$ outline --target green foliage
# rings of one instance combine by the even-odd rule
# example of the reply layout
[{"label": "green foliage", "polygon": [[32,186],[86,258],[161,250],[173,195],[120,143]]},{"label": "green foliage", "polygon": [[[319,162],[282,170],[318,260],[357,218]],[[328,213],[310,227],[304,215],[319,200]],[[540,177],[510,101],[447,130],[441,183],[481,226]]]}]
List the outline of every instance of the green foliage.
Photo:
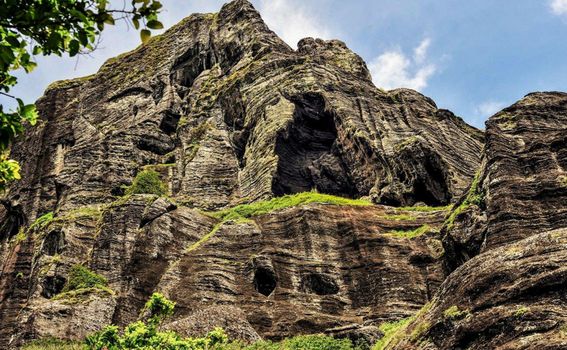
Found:
[{"label": "green foliage", "polygon": [[408,324],[412,321],[412,317],[393,322],[384,323],[379,326],[379,329],[383,332],[384,336],[374,345],[373,350],[381,350],[385,348],[392,340],[397,333],[402,329],[406,328]]},{"label": "green foliage", "polygon": [[67,292],[82,289],[102,287],[106,287],[108,283],[104,277],[97,274],[86,267],[82,265],[74,265],[69,272],[67,281],[63,289],[63,292]]},{"label": "green foliage", "polygon": [[7,185],[12,181],[20,179],[18,163],[8,157],[10,145],[15,138],[23,132],[26,124],[35,125],[38,115],[35,104],[26,104],[20,99],[7,93],[18,83],[14,72],[21,69],[28,73],[37,66],[32,57],[40,54],[61,56],[66,53],[72,56],[95,49],[97,39],[106,25],[113,25],[116,19],[128,19],[136,29],[140,29],[140,21],[144,27],[141,32],[142,41],[146,41],[151,35],[149,29],[160,29],[164,27],[156,18],[162,6],[158,0],[131,0],[113,9],[109,0],[5,0],[0,3],[0,94],[17,100],[18,108],[14,111],[6,112],[0,103],[0,192],[4,191]]},{"label": "green foliage", "polygon": [[175,306],[175,302],[168,300],[163,294],[159,293],[153,293],[152,295],[145,305],[142,311],[149,313],[149,322],[154,324],[158,324],[162,322],[165,318],[172,315]]},{"label": "green foliage", "polygon": [[525,306],[521,306],[516,310],[514,314],[516,317],[520,317],[524,315],[530,311],[530,309],[529,308]]},{"label": "green foliage", "polygon": [[164,196],[167,192],[166,187],[161,180],[159,174],[153,170],[147,169],[143,170],[137,174],[131,186],[128,187],[126,191],[126,195],[137,194],[154,194],[160,196]]},{"label": "green foliage", "polygon": [[429,225],[425,224],[413,230],[399,230],[391,231],[384,233],[387,235],[394,236],[394,237],[410,239],[421,236],[422,235],[432,231],[432,229]]},{"label": "green foliage", "polygon": [[383,218],[387,220],[398,221],[415,221],[416,219],[416,217],[406,214],[398,214],[396,215],[384,215]]},{"label": "green foliage", "polygon": [[85,349],[85,344],[78,342],[66,341],[53,338],[47,338],[35,340],[23,346],[20,350],[81,350]]},{"label": "green foliage", "polygon": [[460,310],[458,306],[454,305],[444,310],[444,315],[445,319],[453,320],[454,319],[460,319],[465,317],[470,314],[469,313],[468,311],[464,310]]},{"label": "green foliage", "polygon": [[37,218],[32,224],[29,228],[29,231],[34,231],[43,229],[45,227],[51,223],[54,219],[54,214],[53,212],[49,212]]},{"label": "green foliage", "polygon": [[268,213],[286,208],[298,206],[303,204],[314,203],[323,203],[337,205],[364,206],[373,205],[369,201],[358,199],[350,199],[324,194],[313,192],[302,193],[275,198],[270,200],[241,205],[228,209],[212,213],[209,215],[222,220],[241,218],[248,218]]},{"label": "green foliage", "polygon": [[[421,316],[428,312],[432,305],[430,301],[422,307],[415,315],[398,321],[380,324],[379,328],[385,335],[373,346],[372,350],[382,350],[391,345],[395,345],[408,335],[408,327]],[[430,324],[426,322],[421,323],[416,325],[410,336],[412,340],[417,340],[425,332],[430,328]]]},{"label": "green foliage", "polygon": [[480,189],[480,172],[478,172],[472,182],[468,193],[465,199],[458,207],[454,209],[446,220],[445,224],[449,230],[453,228],[455,219],[464,212],[472,205],[480,206],[484,201],[484,193]]},{"label": "green foliage", "polygon": [[421,206],[401,207],[395,209],[401,211],[422,212],[429,212],[442,211],[451,209],[452,205],[448,205],[447,206],[435,207],[425,206]]}]

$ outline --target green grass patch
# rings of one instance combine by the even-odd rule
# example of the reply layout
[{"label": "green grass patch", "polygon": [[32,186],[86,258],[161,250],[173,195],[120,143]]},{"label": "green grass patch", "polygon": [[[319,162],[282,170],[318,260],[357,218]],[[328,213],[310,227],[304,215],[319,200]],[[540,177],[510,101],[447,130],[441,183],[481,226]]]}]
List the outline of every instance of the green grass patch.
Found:
[{"label": "green grass patch", "polygon": [[444,318],[450,320],[463,318],[470,314],[467,310],[460,310],[458,306],[454,305],[445,310],[444,313]]},{"label": "green grass patch", "polygon": [[[379,326],[379,329],[385,334],[372,348],[372,350],[382,350],[391,345],[393,346],[399,343],[407,334],[407,330],[408,326],[422,315],[428,312],[431,307],[432,303],[428,302],[414,315],[408,318],[393,322],[384,323]],[[430,328],[430,324],[428,322],[424,322],[415,326],[410,336],[412,340],[416,340],[420,337]]]},{"label": "green grass patch", "polygon": [[300,194],[287,195],[271,199],[271,200],[239,205],[229,209],[208,213],[211,216],[221,220],[241,218],[248,218],[265,214],[275,211],[283,209],[311,203],[320,203],[338,205],[361,206],[369,206],[373,204],[369,201],[360,199],[350,199],[324,194],[313,192],[298,193]]},{"label": "green grass patch", "polygon": [[97,274],[86,267],[82,265],[74,265],[69,272],[67,281],[62,291],[63,292],[67,292],[75,290],[101,287],[106,287],[108,284],[107,280],[102,276]]},{"label": "green grass patch", "polygon": [[479,188],[480,182],[480,170],[475,176],[471,185],[468,193],[464,201],[454,210],[451,213],[445,222],[448,230],[453,229],[455,219],[464,212],[472,205],[480,206],[484,200],[484,193],[481,192]]},{"label": "green grass patch", "polygon": [[40,230],[47,226],[53,221],[54,217],[54,213],[53,212],[49,212],[37,218],[32,224],[29,228],[30,231]]},{"label": "green grass patch", "polygon": [[412,230],[397,230],[386,232],[385,235],[393,236],[399,238],[410,239],[415,238],[432,231],[432,228],[428,225],[426,224]]},{"label": "green grass patch", "polygon": [[126,195],[139,194],[154,194],[159,196],[163,196],[167,193],[167,189],[161,180],[159,174],[154,170],[147,169],[139,172],[134,179],[132,185],[127,187],[126,191]]},{"label": "green grass patch", "polygon": [[398,221],[415,221],[417,218],[408,214],[400,214],[398,215],[386,215],[382,216],[383,218],[387,220]]},{"label": "green grass patch", "polygon": [[431,206],[417,206],[399,207],[395,209],[399,211],[422,212],[434,212],[450,210],[452,207],[452,205],[448,205],[446,206],[433,207]]},{"label": "green grass patch", "polygon": [[514,314],[516,317],[520,317],[524,315],[530,311],[530,309],[529,308],[525,306],[521,306],[516,310]]}]

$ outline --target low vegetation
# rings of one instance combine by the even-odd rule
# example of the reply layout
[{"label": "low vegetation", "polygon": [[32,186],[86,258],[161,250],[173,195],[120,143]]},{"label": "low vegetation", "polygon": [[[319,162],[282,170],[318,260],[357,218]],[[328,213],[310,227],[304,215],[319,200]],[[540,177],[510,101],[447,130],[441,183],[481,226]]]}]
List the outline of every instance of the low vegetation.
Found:
[{"label": "low vegetation", "polygon": [[412,239],[418,237],[434,230],[428,225],[426,224],[412,230],[398,230],[386,232],[385,235],[387,235],[399,238]]},{"label": "low vegetation", "polygon": [[449,230],[453,228],[455,219],[464,212],[472,205],[480,206],[484,201],[484,193],[480,189],[480,173],[477,173],[471,184],[469,191],[466,197],[460,205],[451,212],[445,223],[445,224]]},{"label": "low vegetation", "polygon": [[[358,348],[352,345],[351,341],[346,339],[335,339],[331,337],[322,335],[310,335],[293,337],[280,342],[260,341],[249,345],[236,341],[231,341],[222,329],[216,328],[203,337],[195,338],[184,338],[174,332],[160,330],[160,326],[173,312],[175,304],[159,293],[154,293],[144,307],[142,314],[146,321],[138,321],[130,324],[121,331],[115,326],[108,326],[85,339],[85,348],[90,350],[117,349],[167,349],[200,350],[357,350]],[[67,350],[76,349],[70,347],[61,347],[61,349]]]},{"label": "low vegetation", "polygon": [[33,341],[23,346],[20,350],[85,350],[85,345],[81,342],[75,342],[67,341],[51,338],[42,339]]},{"label": "low vegetation", "polygon": [[369,201],[360,199],[351,199],[313,192],[305,192],[296,194],[279,197],[266,201],[254,202],[254,203],[239,205],[232,208],[212,213],[210,215],[221,220],[227,220],[241,218],[248,218],[269,213],[278,210],[310,203],[322,203],[338,205],[363,206],[368,206],[373,204]]},{"label": "low vegetation", "polygon": [[90,295],[97,293],[112,295],[114,292],[107,287],[108,283],[105,277],[99,275],[82,265],[74,265],[70,270],[68,276],[67,281],[62,290],[59,294],[53,297],[53,300],[63,300],[69,303],[78,303],[80,302]]},{"label": "low vegetation", "polygon": [[445,310],[444,313],[444,318],[448,320],[462,319],[470,314],[467,310],[460,310],[458,306],[454,305]]},{"label": "low vegetation", "polygon": [[146,169],[139,172],[134,179],[131,185],[125,191],[126,195],[139,194],[152,194],[162,196],[167,193],[167,189],[161,180],[159,174],[154,170]]},{"label": "low vegetation", "polygon": [[430,206],[412,206],[400,207],[396,208],[396,210],[401,211],[424,212],[433,212],[449,210],[452,208],[452,205],[449,205],[445,206],[440,206],[436,207]]},{"label": "low vegetation", "polygon": [[[432,305],[430,301],[422,307],[415,315],[398,321],[380,324],[379,329],[385,334],[372,348],[372,350],[381,350],[386,349],[386,347],[394,345],[400,342],[408,333],[408,327],[421,316],[428,312]],[[415,327],[411,333],[411,340],[416,341],[430,328],[430,324],[427,322],[422,322],[414,326]]]}]

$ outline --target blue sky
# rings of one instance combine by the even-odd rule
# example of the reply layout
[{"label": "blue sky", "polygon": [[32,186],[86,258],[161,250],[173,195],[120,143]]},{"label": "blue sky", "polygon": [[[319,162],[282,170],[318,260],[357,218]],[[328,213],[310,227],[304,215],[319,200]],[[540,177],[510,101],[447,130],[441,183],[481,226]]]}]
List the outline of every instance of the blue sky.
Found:
[{"label": "blue sky", "polygon": [[[363,57],[369,65],[376,85],[383,88],[412,87],[433,98],[440,108],[450,109],[471,124],[483,128],[486,118],[532,91],[567,90],[567,0],[341,0],[251,0],[269,26],[294,48],[301,37],[312,36],[328,39],[338,38]],[[39,67],[30,74],[19,74],[19,84],[11,92],[30,102],[39,97],[50,82],[94,73],[106,59],[132,49],[140,44],[138,34],[122,23],[104,32],[101,47],[90,56],[78,58],[38,57]],[[163,0],[164,8],[161,18],[167,28],[193,12],[217,12],[225,1],[209,0]],[[1,96],[1,104],[11,104]]]}]

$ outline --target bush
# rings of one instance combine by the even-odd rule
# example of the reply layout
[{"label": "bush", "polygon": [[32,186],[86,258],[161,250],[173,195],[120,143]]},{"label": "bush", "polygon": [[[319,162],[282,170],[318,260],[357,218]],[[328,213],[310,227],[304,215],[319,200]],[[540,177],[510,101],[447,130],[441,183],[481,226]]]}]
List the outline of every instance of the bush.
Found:
[{"label": "bush", "polygon": [[167,191],[166,186],[162,182],[159,175],[156,171],[152,170],[143,170],[137,174],[133,181],[132,185],[127,188],[126,193],[127,195],[136,194],[154,194],[160,196],[166,195]]},{"label": "bush", "polygon": [[108,283],[106,278],[95,273],[86,267],[82,265],[74,265],[69,272],[68,279],[63,289],[63,292],[67,292],[75,290],[93,288],[102,288],[106,287]]}]

